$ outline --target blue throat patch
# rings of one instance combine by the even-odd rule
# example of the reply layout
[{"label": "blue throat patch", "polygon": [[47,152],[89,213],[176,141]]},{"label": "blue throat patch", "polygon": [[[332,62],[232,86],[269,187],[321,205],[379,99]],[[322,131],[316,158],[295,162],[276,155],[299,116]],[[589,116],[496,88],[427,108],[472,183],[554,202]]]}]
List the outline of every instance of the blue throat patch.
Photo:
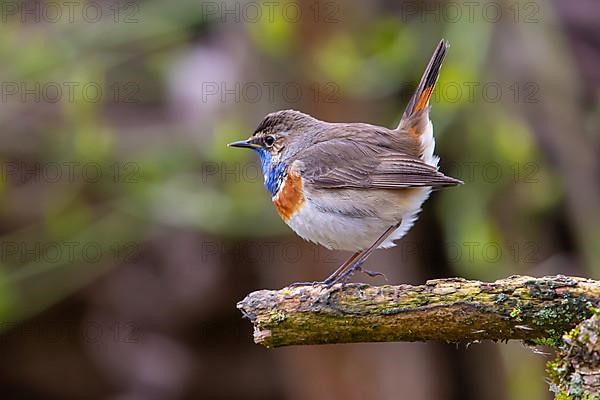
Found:
[{"label": "blue throat patch", "polygon": [[273,197],[277,194],[287,174],[286,171],[286,165],[283,163],[273,164],[271,154],[263,148],[255,148],[260,157],[262,171],[264,176],[264,185]]}]

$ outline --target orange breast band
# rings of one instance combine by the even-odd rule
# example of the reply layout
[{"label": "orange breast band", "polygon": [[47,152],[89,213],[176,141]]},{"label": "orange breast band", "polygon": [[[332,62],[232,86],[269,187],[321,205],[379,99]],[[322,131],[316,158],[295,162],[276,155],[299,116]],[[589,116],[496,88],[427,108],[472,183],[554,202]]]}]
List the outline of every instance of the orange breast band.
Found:
[{"label": "orange breast band", "polygon": [[286,177],[277,195],[273,197],[273,202],[279,215],[286,221],[290,219],[295,213],[299,211],[305,200],[302,189],[303,185],[302,182],[302,178],[298,175],[290,171]]}]

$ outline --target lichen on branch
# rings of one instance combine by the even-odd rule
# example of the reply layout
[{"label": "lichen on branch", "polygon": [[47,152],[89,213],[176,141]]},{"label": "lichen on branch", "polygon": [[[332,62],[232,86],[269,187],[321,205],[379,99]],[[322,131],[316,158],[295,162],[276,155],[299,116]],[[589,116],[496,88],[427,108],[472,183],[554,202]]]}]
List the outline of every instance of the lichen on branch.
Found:
[{"label": "lichen on branch", "polygon": [[548,371],[550,378],[550,388],[555,394],[558,400],[584,400],[600,399],[600,316],[596,313],[590,318],[582,322],[569,332],[563,336],[563,343],[559,349],[556,359],[548,363]]}]

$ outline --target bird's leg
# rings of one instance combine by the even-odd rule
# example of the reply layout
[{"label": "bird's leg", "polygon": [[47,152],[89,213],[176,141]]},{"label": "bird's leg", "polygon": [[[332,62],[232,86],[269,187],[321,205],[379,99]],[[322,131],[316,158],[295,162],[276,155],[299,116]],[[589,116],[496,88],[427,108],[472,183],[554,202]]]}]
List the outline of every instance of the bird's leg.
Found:
[{"label": "bird's leg", "polygon": [[323,284],[327,285],[327,282],[333,281],[340,274],[345,271],[360,254],[362,252],[358,251],[355,253],[341,265],[326,279],[322,282],[317,281],[311,282],[295,282],[288,285],[290,287],[302,286]]},{"label": "bird's leg", "polygon": [[325,282],[326,286],[331,286],[335,284],[340,282],[345,283],[355,271],[361,269],[370,276],[379,274],[371,271],[365,270],[361,268],[362,265],[371,253],[377,248],[401,225],[401,221],[396,224],[390,227],[368,248],[361,252],[359,256],[353,261],[351,265],[347,267],[344,271],[340,273],[331,281]]},{"label": "bird's leg", "polygon": [[351,266],[353,262],[361,253],[360,251],[355,253],[348,259],[337,269],[327,278],[321,283],[328,285],[327,284],[330,282],[335,280],[338,276],[344,272]]},{"label": "bird's leg", "polygon": [[350,267],[353,262],[362,252],[356,252],[337,269],[327,278],[321,282],[317,281],[311,282],[296,282],[287,286],[292,287],[301,286],[323,284],[327,285],[331,281],[335,280],[337,276],[344,272],[348,268]]}]

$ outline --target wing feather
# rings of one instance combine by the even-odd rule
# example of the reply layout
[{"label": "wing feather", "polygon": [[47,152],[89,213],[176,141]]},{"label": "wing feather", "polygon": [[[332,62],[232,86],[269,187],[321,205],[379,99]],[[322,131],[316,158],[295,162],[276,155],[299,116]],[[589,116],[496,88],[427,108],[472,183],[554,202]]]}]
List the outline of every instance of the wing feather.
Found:
[{"label": "wing feather", "polygon": [[439,187],[459,185],[461,181],[447,176],[440,172],[434,167],[413,156],[401,153],[392,149],[380,147],[372,144],[340,139],[334,139],[314,145],[302,152],[301,156],[296,159],[301,162],[297,165],[304,180],[318,188],[395,189],[415,187]]}]

